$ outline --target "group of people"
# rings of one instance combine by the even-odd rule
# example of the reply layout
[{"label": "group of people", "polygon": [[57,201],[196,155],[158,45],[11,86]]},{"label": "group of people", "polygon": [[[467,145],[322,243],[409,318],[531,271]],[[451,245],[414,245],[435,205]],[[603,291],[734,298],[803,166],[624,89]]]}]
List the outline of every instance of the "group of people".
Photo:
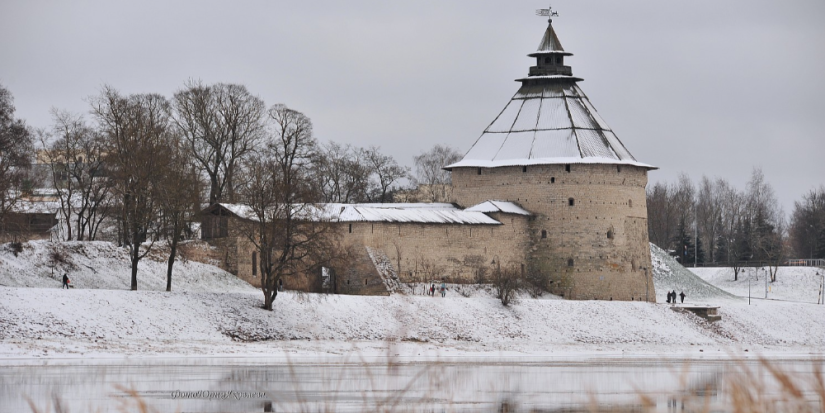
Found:
[{"label": "group of people", "polygon": [[[674,304],[677,302],[677,294],[674,289],[674,291],[669,291],[667,294],[667,303],[670,303]],[[682,292],[678,295],[681,299],[681,303],[684,303],[684,300],[686,296],[684,292]]]},{"label": "group of people", "polygon": [[[434,283],[426,291],[428,295],[433,296],[434,296],[435,292],[436,292],[437,288]],[[440,288],[440,292],[442,297],[445,297],[446,291],[446,284],[442,282]]]}]

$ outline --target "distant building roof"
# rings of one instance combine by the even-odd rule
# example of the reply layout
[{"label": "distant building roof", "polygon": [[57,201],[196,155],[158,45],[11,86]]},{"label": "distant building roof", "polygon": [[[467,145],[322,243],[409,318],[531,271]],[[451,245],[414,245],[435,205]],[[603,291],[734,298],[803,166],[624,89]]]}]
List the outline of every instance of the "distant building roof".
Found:
[{"label": "distant building roof", "polygon": [[24,199],[16,202],[11,210],[12,212],[24,214],[56,214],[60,208],[59,202],[55,201],[32,201]]}]

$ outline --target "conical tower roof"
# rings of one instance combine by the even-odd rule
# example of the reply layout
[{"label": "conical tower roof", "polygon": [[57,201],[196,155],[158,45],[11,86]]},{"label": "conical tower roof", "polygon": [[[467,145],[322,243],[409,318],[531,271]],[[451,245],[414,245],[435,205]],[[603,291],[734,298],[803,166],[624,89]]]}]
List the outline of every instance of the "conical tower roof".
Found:
[{"label": "conical tower roof", "polygon": [[633,165],[653,169],[657,168],[639,162],[635,159],[599,114],[577,83],[583,79],[573,77],[571,67],[563,65],[563,58],[573,54],[564,51],[550,21],[537,51],[528,55],[536,59],[537,65],[530,68],[528,77],[516,80],[523,84],[510,101],[482,134],[462,160],[444,168],[463,167],[491,167],[579,163]]},{"label": "conical tower roof", "polygon": [[565,52],[557,35],[556,34],[551,22],[548,26],[536,52],[528,55],[532,57],[543,54],[547,54],[558,53],[566,55],[572,55],[572,53]]}]

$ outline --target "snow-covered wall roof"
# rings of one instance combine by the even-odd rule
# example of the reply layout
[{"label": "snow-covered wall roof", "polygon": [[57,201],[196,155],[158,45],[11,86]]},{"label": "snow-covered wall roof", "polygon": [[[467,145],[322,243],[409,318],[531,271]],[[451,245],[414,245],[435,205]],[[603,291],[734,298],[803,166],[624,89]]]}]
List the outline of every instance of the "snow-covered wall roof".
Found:
[{"label": "snow-covered wall roof", "polygon": [[489,200],[465,209],[467,211],[489,213],[496,213],[496,212],[531,216],[532,214],[514,203],[507,201],[501,201]]},{"label": "snow-covered wall roof", "polygon": [[[462,210],[451,204],[443,203],[424,204],[410,203],[388,204],[351,204],[328,203],[324,204],[312,204],[302,205],[300,209],[304,211],[304,215],[320,221],[341,222],[382,222],[405,223],[458,224],[493,225],[500,225],[500,222],[479,211]],[[248,205],[220,203],[221,206],[239,217],[255,221],[257,219],[252,209]]]}]

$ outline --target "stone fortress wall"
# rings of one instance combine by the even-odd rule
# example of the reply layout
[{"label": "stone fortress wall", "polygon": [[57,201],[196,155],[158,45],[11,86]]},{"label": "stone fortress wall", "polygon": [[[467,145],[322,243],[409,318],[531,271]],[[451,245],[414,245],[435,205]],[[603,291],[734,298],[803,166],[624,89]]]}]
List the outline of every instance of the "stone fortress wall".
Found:
[{"label": "stone fortress wall", "polygon": [[[437,224],[397,223],[383,222],[362,222],[340,223],[343,245],[359,248],[369,247],[384,254],[391,264],[401,283],[418,283],[438,280],[449,283],[473,283],[478,281],[479,269],[485,267],[488,275],[496,267],[526,270],[526,258],[529,247],[529,222],[531,217],[516,214],[492,213],[491,217],[499,221],[503,225]],[[366,280],[358,279],[359,284]]]},{"label": "stone fortress wall", "polygon": [[[533,214],[533,216],[503,213],[488,214],[502,225],[429,223],[343,222],[333,224],[343,247],[356,253],[349,264],[334,270],[334,292],[349,294],[387,294],[387,289],[376,265],[382,259],[401,283],[419,283],[441,281],[452,283],[472,283],[489,280],[490,273],[497,268],[548,275],[550,292],[571,299],[626,300],[655,300],[648,239],[645,188],[647,181],[647,168],[625,165],[587,164],[492,167],[489,168],[456,167],[452,172],[454,202],[461,207],[468,207],[491,199],[514,202]],[[222,267],[256,286],[260,285],[259,275],[253,273],[253,245],[233,231],[235,218],[229,218],[228,237],[209,240],[221,250]],[[307,274],[299,279],[284,279],[285,288],[306,291],[318,291],[320,274]]]},{"label": "stone fortress wall", "polygon": [[648,239],[645,188],[647,181],[646,168],[626,165],[584,164],[513,166],[494,168],[477,168],[461,167],[453,168],[452,175],[454,201],[462,207],[472,205],[487,199],[497,199],[515,202],[536,215],[529,225],[530,249],[528,255],[529,270],[548,274],[551,278],[551,292],[569,299],[631,300],[655,300]]},{"label": "stone fortress wall", "polygon": [[[362,222],[346,222],[334,223],[335,228],[333,232],[340,242],[339,256],[348,249],[355,254],[347,262],[333,267],[333,292],[360,295],[382,295],[387,293],[383,278],[378,273],[377,262],[382,258],[388,262],[400,283],[419,283],[439,281],[450,283],[466,283],[487,282],[493,269],[500,268],[522,271],[527,270],[527,255],[530,245],[530,221],[533,217],[506,213],[490,213],[491,217],[499,221],[501,225],[481,224]],[[205,213],[202,219],[205,223],[213,219],[225,219],[225,233],[208,239],[209,244],[215,248],[205,253],[191,255],[196,260],[207,260],[257,287],[261,285],[260,275],[253,268],[256,250],[253,244],[238,231],[240,220],[234,216],[218,217]],[[322,292],[321,274],[305,274],[299,277],[284,278],[284,289],[313,292]]]}]

